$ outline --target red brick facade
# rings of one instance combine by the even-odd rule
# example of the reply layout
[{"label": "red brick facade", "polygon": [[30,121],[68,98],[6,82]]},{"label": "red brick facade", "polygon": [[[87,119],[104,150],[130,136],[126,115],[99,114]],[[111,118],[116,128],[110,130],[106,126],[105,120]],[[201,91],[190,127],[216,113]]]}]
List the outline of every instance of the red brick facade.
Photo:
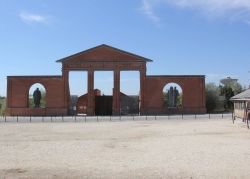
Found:
[{"label": "red brick facade", "polygon": [[[66,98],[64,90],[64,81],[62,76],[9,76],[7,79],[8,84],[7,89],[7,106],[6,113],[9,115],[66,115],[67,111]],[[29,108],[29,90],[31,86],[36,83],[40,83],[45,87],[46,93],[46,108]]]},{"label": "red brick facade", "polygon": [[[76,108],[77,112],[77,113],[86,114],[87,112],[88,98],[88,94],[85,94],[83,95],[79,97],[78,96],[77,106],[76,104],[77,110]],[[97,96],[101,96],[101,91],[97,89],[95,89],[94,92],[94,97]]]},{"label": "red brick facade", "polygon": [[[94,97],[94,71],[104,70],[114,71],[113,105],[113,114],[116,115],[120,114],[120,71],[140,71],[140,114],[155,114],[178,113],[206,113],[205,102],[205,77],[201,75],[191,76],[146,76],[146,63],[152,61],[152,60],[127,52],[105,45],[101,45],[96,47],[56,61],[62,63],[62,76],[7,76],[7,106],[6,113],[9,115],[67,115],[69,111],[69,102],[70,98],[69,85],[69,71],[88,71],[88,77],[87,109],[86,110],[88,115],[94,115],[95,108]],[[183,90],[183,108],[176,110],[170,110],[163,106],[163,89],[166,84],[171,82],[174,82],[180,85]],[[36,83],[40,83],[46,88],[46,108],[29,108],[28,103],[28,95],[30,87]]]},{"label": "red brick facade", "polygon": [[[184,76],[147,76],[145,83],[145,96],[146,96],[145,100],[144,113],[152,114],[156,114],[179,113],[206,113],[205,100],[205,76],[194,76],[186,75]],[[174,109],[169,108],[164,106],[163,91],[164,86],[169,83],[177,83],[182,89],[183,96],[182,103],[182,108]]]}]

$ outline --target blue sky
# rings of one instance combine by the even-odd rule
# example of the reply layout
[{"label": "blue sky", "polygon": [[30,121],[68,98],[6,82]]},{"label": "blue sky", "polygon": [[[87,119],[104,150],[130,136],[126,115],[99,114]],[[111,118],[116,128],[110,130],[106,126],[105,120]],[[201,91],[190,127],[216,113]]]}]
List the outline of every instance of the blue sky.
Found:
[{"label": "blue sky", "polygon": [[[229,76],[237,78],[242,85],[249,85],[250,81],[250,0],[244,0],[129,0],[125,1],[119,0],[73,0],[11,0],[7,1],[0,1],[0,60],[1,64],[0,75],[0,95],[6,95],[6,76],[11,75],[61,75],[61,64],[55,63],[58,59],[101,44],[107,44],[155,60],[147,65],[147,74],[164,75],[174,75],[179,74],[183,75],[198,74],[206,75],[206,82],[213,82],[218,83],[220,79]],[[127,88],[132,93],[137,93],[139,87],[136,85],[138,80],[136,75],[129,74],[122,79],[127,82]],[[79,86],[80,81],[79,74],[74,74],[71,83],[72,93],[81,93],[86,85]],[[99,75],[97,82],[107,78],[106,86],[112,87],[112,74]]]}]

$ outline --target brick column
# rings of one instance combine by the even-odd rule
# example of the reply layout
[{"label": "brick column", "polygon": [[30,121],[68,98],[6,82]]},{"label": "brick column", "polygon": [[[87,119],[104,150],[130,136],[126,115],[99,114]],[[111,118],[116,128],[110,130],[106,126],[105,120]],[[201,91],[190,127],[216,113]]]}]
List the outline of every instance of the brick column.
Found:
[{"label": "brick column", "polygon": [[11,81],[8,77],[7,80],[7,97],[6,104],[6,108],[8,108],[12,107],[12,94]]},{"label": "brick column", "polygon": [[69,70],[63,70],[63,74],[64,86],[64,107],[67,108],[67,109],[69,113],[70,105],[70,98],[69,83]]},{"label": "brick column", "polygon": [[146,67],[144,66],[140,71],[140,114],[146,113],[145,112],[145,88],[146,72]]},{"label": "brick column", "polygon": [[202,102],[203,108],[206,108],[206,98],[205,85],[205,76],[202,80],[202,90],[203,102],[202,100],[203,104]]},{"label": "brick column", "polygon": [[115,69],[114,74],[114,82],[113,97],[113,115],[120,115],[120,71],[119,69]]},{"label": "brick column", "polygon": [[88,70],[88,93],[87,96],[88,94],[87,98],[88,100],[87,107],[87,115],[94,115],[94,71],[95,70],[92,69]]}]

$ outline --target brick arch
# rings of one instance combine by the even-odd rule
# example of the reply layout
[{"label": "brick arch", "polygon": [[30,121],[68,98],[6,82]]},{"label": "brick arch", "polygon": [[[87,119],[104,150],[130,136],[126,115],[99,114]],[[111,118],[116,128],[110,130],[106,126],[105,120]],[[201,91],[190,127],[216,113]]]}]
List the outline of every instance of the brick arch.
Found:
[{"label": "brick arch", "polygon": [[148,113],[163,114],[171,113],[172,112],[163,107],[163,89],[167,83],[175,83],[179,85],[182,89],[183,95],[182,110],[175,111],[172,113],[201,113],[205,112],[205,104],[204,81],[204,76],[188,76],[185,75],[181,76],[146,76],[145,87],[145,109]]},{"label": "brick arch", "polygon": [[27,83],[25,79],[23,82],[24,82],[24,85],[26,89],[25,88],[26,100],[26,107],[29,108],[29,92],[32,86],[36,84],[40,84],[41,85],[45,88],[46,94],[45,101],[46,99],[46,107],[47,105],[47,98],[49,89],[48,84],[45,79],[41,79],[37,78],[39,79],[33,79],[27,80]]},{"label": "brick arch", "polygon": [[162,91],[165,87],[166,86],[169,84],[173,83],[178,85],[178,87],[179,85],[181,89],[183,89],[182,85],[181,85],[178,83],[174,81],[172,81],[164,83],[163,88],[162,86]]},{"label": "brick arch", "polygon": [[43,81],[34,81],[36,82],[31,82],[29,85],[28,90],[30,90],[33,85],[38,84],[42,85],[45,89],[46,93],[48,90],[47,83],[46,83]]},{"label": "brick arch", "polygon": [[184,88],[185,84],[183,82],[179,81],[178,82],[175,80],[171,80],[169,81],[168,81],[164,83],[161,84],[163,84],[161,88],[163,90],[161,90],[162,92],[165,87],[166,86],[171,83],[174,83],[178,85],[178,87],[179,85],[182,91],[183,94],[184,92]]},{"label": "brick arch", "polygon": [[187,92],[190,85],[189,82],[183,79],[179,79],[177,78],[175,79],[165,79],[164,81],[164,78],[161,82],[162,87],[162,91],[163,89],[167,84],[171,83],[175,83],[179,85],[181,87],[183,95],[182,98],[182,106],[185,107],[186,105],[186,97],[185,99],[186,95],[186,90]]},{"label": "brick arch", "polygon": [[[178,83],[172,81],[170,82],[165,83],[165,84],[162,89],[162,98],[163,96],[162,101],[164,103],[164,96],[163,91],[164,93],[164,89],[167,85],[171,84],[171,83],[176,85],[180,87],[182,94],[182,106],[183,108],[184,98],[184,91],[182,86]],[[166,107],[164,105],[162,106]]]},{"label": "brick arch", "polygon": [[[6,111],[8,113],[6,114],[17,115],[63,115],[67,114],[66,96],[65,95],[64,80],[62,76],[8,76],[8,97],[7,102],[8,106]],[[45,88],[46,92],[46,108],[29,108],[28,100],[29,96],[29,91],[32,86],[37,83],[41,84]]]},{"label": "brick arch", "polygon": [[48,90],[47,83],[41,82],[34,82],[30,83],[30,84],[27,91],[27,97],[28,99],[27,100],[28,104],[27,102],[27,107],[29,107],[30,109],[29,102],[29,93],[33,85],[41,85],[45,90],[45,109],[47,105],[46,102],[47,104],[47,94]]},{"label": "brick arch", "polygon": [[183,90],[183,86],[185,86],[185,82],[184,81],[179,79],[180,80],[176,79],[165,79],[161,80],[161,83],[160,84],[162,88],[163,89],[167,84],[171,83],[175,83],[178,84]]},{"label": "brick arch", "polygon": [[[157,94],[153,101],[157,101],[156,100],[161,103],[157,105],[159,106],[163,106],[163,89],[167,84],[171,83],[175,83],[179,85],[182,89],[183,94],[185,90],[185,86],[189,84],[185,84],[185,83],[186,82],[181,79],[175,79],[166,77],[162,77],[158,78],[153,76],[151,76],[146,79],[148,81],[146,86],[148,86],[147,90],[153,91],[154,94]],[[151,90],[152,86],[154,87],[154,90]],[[148,96],[150,95],[150,91],[147,95]],[[184,101],[184,98],[183,99]]]}]

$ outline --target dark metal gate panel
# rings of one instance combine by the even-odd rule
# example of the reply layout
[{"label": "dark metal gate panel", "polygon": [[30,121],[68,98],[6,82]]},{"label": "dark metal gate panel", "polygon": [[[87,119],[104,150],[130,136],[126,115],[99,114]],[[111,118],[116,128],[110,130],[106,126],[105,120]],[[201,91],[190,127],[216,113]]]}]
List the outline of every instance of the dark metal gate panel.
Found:
[{"label": "dark metal gate panel", "polygon": [[113,97],[111,96],[96,96],[95,99],[95,115],[112,115],[112,107]]}]

